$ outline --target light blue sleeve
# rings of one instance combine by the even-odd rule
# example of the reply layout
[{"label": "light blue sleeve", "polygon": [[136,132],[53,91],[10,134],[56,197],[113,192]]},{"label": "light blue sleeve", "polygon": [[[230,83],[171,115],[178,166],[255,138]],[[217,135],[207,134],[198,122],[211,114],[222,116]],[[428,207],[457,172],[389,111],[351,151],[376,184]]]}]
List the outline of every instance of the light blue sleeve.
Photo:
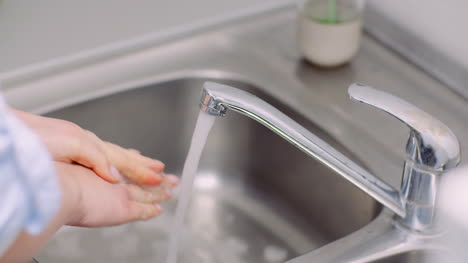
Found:
[{"label": "light blue sleeve", "polygon": [[11,113],[7,109],[6,104],[0,94],[0,256],[4,253],[23,229],[32,234],[39,234],[58,210],[60,203],[61,194],[58,181],[52,159],[44,146],[36,135]]}]

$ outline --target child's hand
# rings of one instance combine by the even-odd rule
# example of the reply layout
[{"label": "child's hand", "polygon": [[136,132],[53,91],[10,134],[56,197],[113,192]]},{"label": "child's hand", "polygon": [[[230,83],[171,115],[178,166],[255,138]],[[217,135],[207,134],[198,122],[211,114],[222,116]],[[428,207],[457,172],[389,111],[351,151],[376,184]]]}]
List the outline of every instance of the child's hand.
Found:
[{"label": "child's hand", "polygon": [[73,123],[67,121],[39,116],[24,112],[12,110],[24,123],[37,133],[53,157],[55,161],[63,162],[72,164],[77,163],[91,169],[99,176],[105,180],[114,183],[118,182],[116,175],[116,171],[112,167],[117,168],[122,175],[132,181],[142,185],[147,185],[156,186],[161,184],[163,175],[164,165],[162,162],[143,156],[136,151],[125,149],[111,143],[102,141],[93,133],[85,130]]},{"label": "child's hand", "polygon": [[[160,214],[162,209],[158,203],[167,199],[167,196],[143,190],[141,187],[133,184],[114,184],[107,182],[96,176],[94,172],[81,166],[77,165],[56,162],[57,173],[62,183],[65,187],[63,193],[63,203],[62,208],[66,210],[67,217],[65,223],[69,225],[77,226],[94,227],[116,225],[133,221],[150,219]],[[174,185],[171,181],[164,184],[171,190]]]}]

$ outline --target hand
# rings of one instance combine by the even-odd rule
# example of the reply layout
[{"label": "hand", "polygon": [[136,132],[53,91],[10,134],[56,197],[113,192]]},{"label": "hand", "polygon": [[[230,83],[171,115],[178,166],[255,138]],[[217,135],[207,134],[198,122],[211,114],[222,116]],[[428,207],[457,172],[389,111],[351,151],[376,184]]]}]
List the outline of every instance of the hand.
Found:
[{"label": "hand", "polygon": [[[91,170],[79,165],[68,164],[61,162],[55,163],[62,194],[60,209],[50,221],[45,230],[38,235],[32,235],[26,232],[21,232],[14,242],[4,254],[0,256],[0,263],[13,262],[25,262],[30,259],[57,230],[65,224],[77,226],[94,227],[115,225],[138,220],[145,220],[156,216],[160,214],[163,209],[156,203],[167,198],[163,196],[153,195],[134,185],[114,184],[105,181],[99,177]],[[175,186],[169,182],[163,182],[166,186],[171,187]]]},{"label": "hand", "polygon": [[114,167],[124,176],[134,182],[144,185],[159,185],[163,179],[163,171],[165,167],[162,162],[143,156],[136,151],[125,149],[111,143],[100,140],[96,135],[89,131],[83,129],[74,123],[62,120],[44,117],[11,109],[16,116],[39,135],[53,157],[55,161],[70,163],[77,163],[91,169],[100,177],[109,182],[114,183],[118,181]]},{"label": "hand", "polygon": [[[93,227],[116,225],[139,220],[144,220],[157,216],[163,211],[158,203],[169,199],[171,190],[179,182],[176,176],[163,174],[164,166],[162,162],[145,157],[135,150],[124,149],[116,145],[101,140],[95,135],[70,122],[49,118],[42,117],[23,112],[12,110],[16,115],[39,136],[54,158],[62,195],[62,202],[59,210],[43,232],[38,235],[31,235],[23,231],[4,255],[0,255],[0,262],[24,262],[33,255],[58,228],[65,224],[76,226]],[[121,172],[125,177],[121,178]]]},{"label": "hand", "polygon": [[[167,200],[170,196],[157,192],[151,193],[134,184],[114,184],[107,182],[96,176],[94,172],[81,166],[56,162],[57,172],[63,186],[63,203],[62,207],[67,210],[65,224],[76,226],[94,227],[116,225],[128,222],[140,220],[145,220],[157,216],[162,212],[162,207],[157,203]],[[168,179],[164,184],[171,189],[175,186],[175,182]]]}]

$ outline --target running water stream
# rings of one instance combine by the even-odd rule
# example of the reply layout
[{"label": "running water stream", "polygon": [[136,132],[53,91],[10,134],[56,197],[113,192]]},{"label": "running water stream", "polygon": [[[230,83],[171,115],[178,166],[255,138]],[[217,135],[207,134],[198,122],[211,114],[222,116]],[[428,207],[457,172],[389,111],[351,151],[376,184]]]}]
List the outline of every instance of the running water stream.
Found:
[{"label": "running water stream", "polygon": [[168,257],[167,255],[166,263],[177,263],[177,258],[178,248],[180,233],[184,223],[184,219],[189,206],[192,193],[193,185],[201,155],[207,139],[209,132],[211,129],[216,118],[216,116],[212,116],[202,111],[200,111],[192,138],[190,147],[183,169],[181,181],[181,188],[178,202],[175,215],[175,220],[173,224],[169,240]]}]

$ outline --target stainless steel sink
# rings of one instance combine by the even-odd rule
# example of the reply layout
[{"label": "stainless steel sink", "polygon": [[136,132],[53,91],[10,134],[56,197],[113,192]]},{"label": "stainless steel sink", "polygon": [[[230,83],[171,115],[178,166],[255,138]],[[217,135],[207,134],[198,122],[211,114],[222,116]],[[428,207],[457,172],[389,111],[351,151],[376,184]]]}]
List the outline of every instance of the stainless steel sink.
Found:
[{"label": "stainless steel sink", "polygon": [[[369,222],[379,210],[379,206],[368,196],[264,127],[249,119],[233,114],[217,121],[209,138],[201,163],[186,229],[187,236],[182,248],[183,254],[181,262],[281,262],[299,255],[353,232]],[[103,139],[140,150],[145,154],[166,162],[168,171],[180,175],[187,151],[198,111],[197,103],[204,79],[188,78],[148,86],[83,103],[47,114],[48,116],[70,120],[94,132]],[[162,262],[166,253],[168,233],[172,220],[175,201],[166,206],[165,215],[150,221],[117,227],[97,229],[68,228],[60,232],[38,259],[43,262]],[[352,154],[321,129],[293,110],[249,84],[235,81],[225,81],[226,83],[246,90],[263,98],[313,132],[353,158]]]},{"label": "stainless steel sink", "polygon": [[[200,92],[204,81],[213,79],[247,91],[261,97],[343,153],[398,189],[402,170],[404,146],[408,133],[399,122],[384,114],[352,103],[347,96],[347,86],[353,82],[362,82],[396,95],[421,108],[447,125],[459,138],[462,152],[468,151],[467,102],[436,80],[371,38],[364,37],[360,51],[352,63],[333,70],[318,69],[301,60],[295,44],[295,8],[287,7],[193,33],[167,43],[137,43],[133,46],[110,50],[104,54],[86,54],[6,76],[2,80],[3,91],[10,103],[18,108],[74,121],[107,140],[140,150],[145,154],[164,161],[169,172],[180,174],[196,119]],[[183,245],[183,262],[282,262],[335,240],[363,227],[379,214],[380,208],[371,198],[258,123],[237,114],[230,114],[216,121],[202,160]],[[69,227],[62,229],[38,257],[40,262],[164,262],[174,203],[169,203],[163,216],[151,221],[101,229],[81,229]],[[388,258],[380,262],[420,263],[425,261],[421,252],[412,252]]]},{"label": "stainless steel sink", "polygon": [[403,262],[410,263],[418,263],[427,262],[428,257],[425,253],[420,251],[415,251],[417,252],[410,252],[394,256],[381,260],[376,261],[373,263],[399,263]]}]

